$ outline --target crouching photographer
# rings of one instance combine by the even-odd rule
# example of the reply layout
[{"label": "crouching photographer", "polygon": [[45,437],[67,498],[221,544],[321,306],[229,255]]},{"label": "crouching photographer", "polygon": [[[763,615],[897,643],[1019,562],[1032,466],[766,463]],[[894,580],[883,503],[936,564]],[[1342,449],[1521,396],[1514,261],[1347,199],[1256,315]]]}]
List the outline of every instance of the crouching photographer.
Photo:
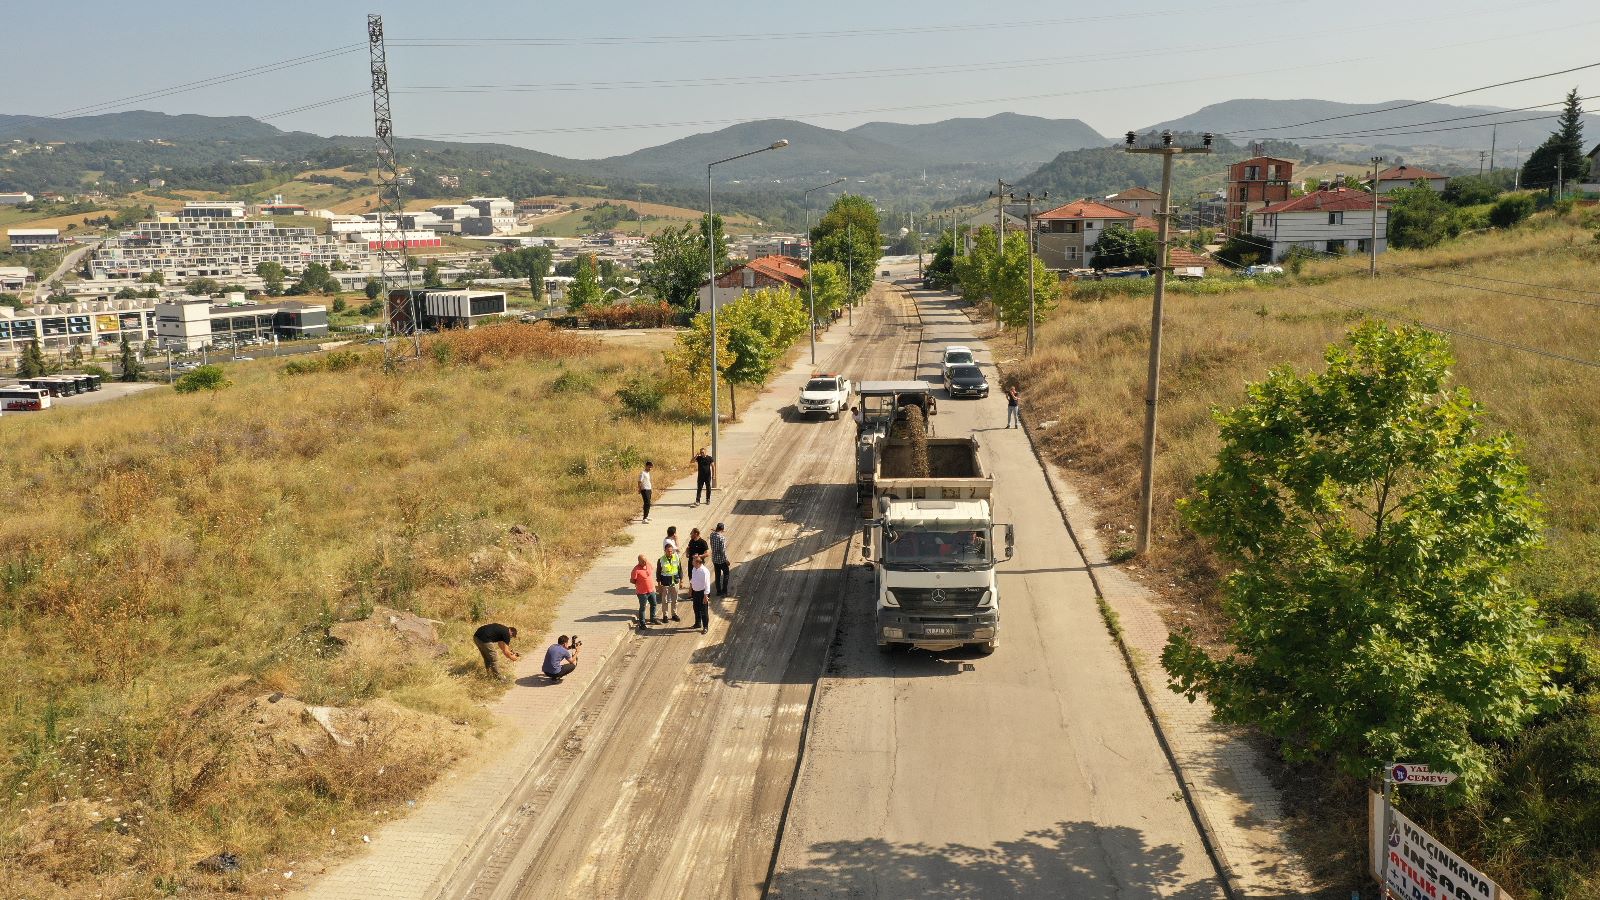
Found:
[{"label": "crouching photographer", "polygon": [[548,647],[542,669],[543,673],[553,682],[559,683],[576,668],[578,656],[582,643],[576,636],[561,635],[556,643]]}]

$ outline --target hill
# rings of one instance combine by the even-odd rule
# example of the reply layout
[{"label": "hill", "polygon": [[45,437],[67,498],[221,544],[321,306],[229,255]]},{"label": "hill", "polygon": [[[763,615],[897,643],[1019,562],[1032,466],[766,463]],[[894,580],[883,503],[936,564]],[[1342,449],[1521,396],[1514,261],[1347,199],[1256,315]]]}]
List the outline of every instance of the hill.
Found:
[{"label": "hill", "polygon": [[758,149],[782,138],[791,141],[788,147],[780,151],[760,154],[715,172],[724,181],[780,180],[844,175],[859,176],[895,171],[910,171],[936,162],[930,153],[911,151],[851,132],[842,132],[793,120],[773,119],[735,124],[713,132],[697,134],[628,154],[597,161],[609,170],[646,180],[683,180],[703,178],[707,163],[743,150]]},{"label": "hill", "polygon": [[62,118],[0,114],[0,141],[18,138],[42,141],[69,141],[73,142],[166,140],[171,141],[226,141],[234,143],[269,140],[273,141],[290,136],[317,141],[327,140],[305,132],[285,132],[271,125],[247,116],[218,117],[189,114],[173,115],[145,110]]},{"label": "hill", "polygon": [[[1185,116],[1152,125],[1146,129],[1225,133],[1237,143],[1257,137],[1291,140],[1301,143],[1329,143],[1407,148],[1488,149],[1492,122],[1523,119],[1544,114],[1537,111],[1524,111],[1437,125],[1418,124],[1497,111],[1496,107],[1474,107],[1429,102],[1390,112],[1374,112],[1412,102],[1400,99],[1375,103],[1351,103],[1314,99],[1277,100],[1259,99],[1235,99],[1209,105]],[[1497,125],[1499,148],[1531,147],[1543,142],[1553,127],[1552,121],[1534,121]],[[1372,129],[1445,128],[1482,123],[1482,128],[1389,135],[1340,135]],[[1273,128],[1358,113],[1363,115],[1294,128]],[[1592,134],[1595,128],[1593,117],[1586,117]]]},{"label": "hill", "polygon": [[1066,150],[1103,146],[1111,141],[1078,119],[1050,119],[1013,113],[1001,113],[985,118],[956,118],[928,124],[906,124],[886,122],[871,122],[852,128],[847,132],[900,148],[909,153],[934,158],[945,164],[1001,164],[1024,168],[1035,167]]}]

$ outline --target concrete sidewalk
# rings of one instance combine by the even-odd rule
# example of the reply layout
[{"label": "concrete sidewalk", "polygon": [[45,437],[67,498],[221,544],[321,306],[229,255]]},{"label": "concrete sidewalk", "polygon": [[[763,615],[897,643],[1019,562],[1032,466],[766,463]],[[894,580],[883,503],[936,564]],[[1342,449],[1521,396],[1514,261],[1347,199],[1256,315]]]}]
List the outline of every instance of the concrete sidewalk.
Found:
[{"label": "concrete sidewalk", "polygon": [[[719,442],[717,503],[692,510],[694,475],[657,490],[651,524],[635,522],[624,529],[630,540],[624,545],[604,548],[562,601],[548,634],[518,637],[523,649],[515,684],[493,707],[504,740],[491,742],[432,786],[409,815],[373,834],[370,849],[336,866],[308,887],[308,896],[325,900],[356,900],[433,897],[487,831],[506,818],[508,802],[531,767],[561,734],[562,725],[630,632],[637,605],[626,579],[640,552],[654,560],[668,524],[677,524],[681,541],[694,526],[707,533],[714,524],[713,513],[739,492],[746,466],[767,433],[813,371],[804,342],[797,362],[771,381],[761,396],[750,401],[741,396],[742,421],[723,426]],[[583,635],[584,645],[578,669],[558,686],[538,674],[544,649],[562,633]],[[842,321],[817,337],[819,366],[824,366],[850,338]]]}]

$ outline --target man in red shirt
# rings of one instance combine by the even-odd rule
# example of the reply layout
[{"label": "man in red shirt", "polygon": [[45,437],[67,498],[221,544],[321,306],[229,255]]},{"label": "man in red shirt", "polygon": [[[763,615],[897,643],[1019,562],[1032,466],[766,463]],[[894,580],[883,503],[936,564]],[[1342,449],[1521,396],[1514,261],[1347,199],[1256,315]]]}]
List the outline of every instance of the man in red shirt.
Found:
[{"label": "man in red shirt", "polygon": [[[638,556],[636,567],[631,570],[629,579],[634,588],[639,605],[638,626],[639,630],[648,630],[648,623],[656,622],[656,588],[653,569],[644,554]],[[649,611],[648,620],[646,616],[647,603]]]}]

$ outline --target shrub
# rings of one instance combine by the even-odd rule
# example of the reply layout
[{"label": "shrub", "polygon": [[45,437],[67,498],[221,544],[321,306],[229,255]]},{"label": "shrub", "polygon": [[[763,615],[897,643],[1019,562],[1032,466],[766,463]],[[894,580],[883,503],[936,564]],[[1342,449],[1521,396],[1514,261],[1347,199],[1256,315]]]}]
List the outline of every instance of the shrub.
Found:
[{"label": "shrub", "polygon": [[664,403],[665,392],[660,383],[648,377],[636,375],[618,390],[618,398],[625,408],[635,414],[651,414],[659,411]]},{"label": "shrub", "polygon": [[673,309],[665,302],[635,303],[604,306],[593,306],[585,309],[584,314],[592,327],[611,328],[657,328],[670,326],[673,315]]},{"label": "shrub", "polygon": [[104,368],[98,365],[91,364],[84,367],[83,371],[87,374],[97,376],[104,380],[110,381],[112,377],[110,372]]},{"label": "shrub", "polygon": [[1503,197],[1495,202],[1488,214],[1488,223],[1498,228],[1509,228],[1529,218],[1535,210],[1536,202],[1532,196],[1527,194],[1513,194]]},{"label": "shrub", "polygon": [[179,393],[193,393],[203,390],[215,392],[232,385],[220,365],[208,364],[199,367],[179,377],[174,384],[174,389]]},{"label": "shrub", "polygon": [[556,393],[590,393],[596,388],[596,382],[593,376],[588,372],[576,370],[568,370],[563,372],[552,381],[551,390]]}]

